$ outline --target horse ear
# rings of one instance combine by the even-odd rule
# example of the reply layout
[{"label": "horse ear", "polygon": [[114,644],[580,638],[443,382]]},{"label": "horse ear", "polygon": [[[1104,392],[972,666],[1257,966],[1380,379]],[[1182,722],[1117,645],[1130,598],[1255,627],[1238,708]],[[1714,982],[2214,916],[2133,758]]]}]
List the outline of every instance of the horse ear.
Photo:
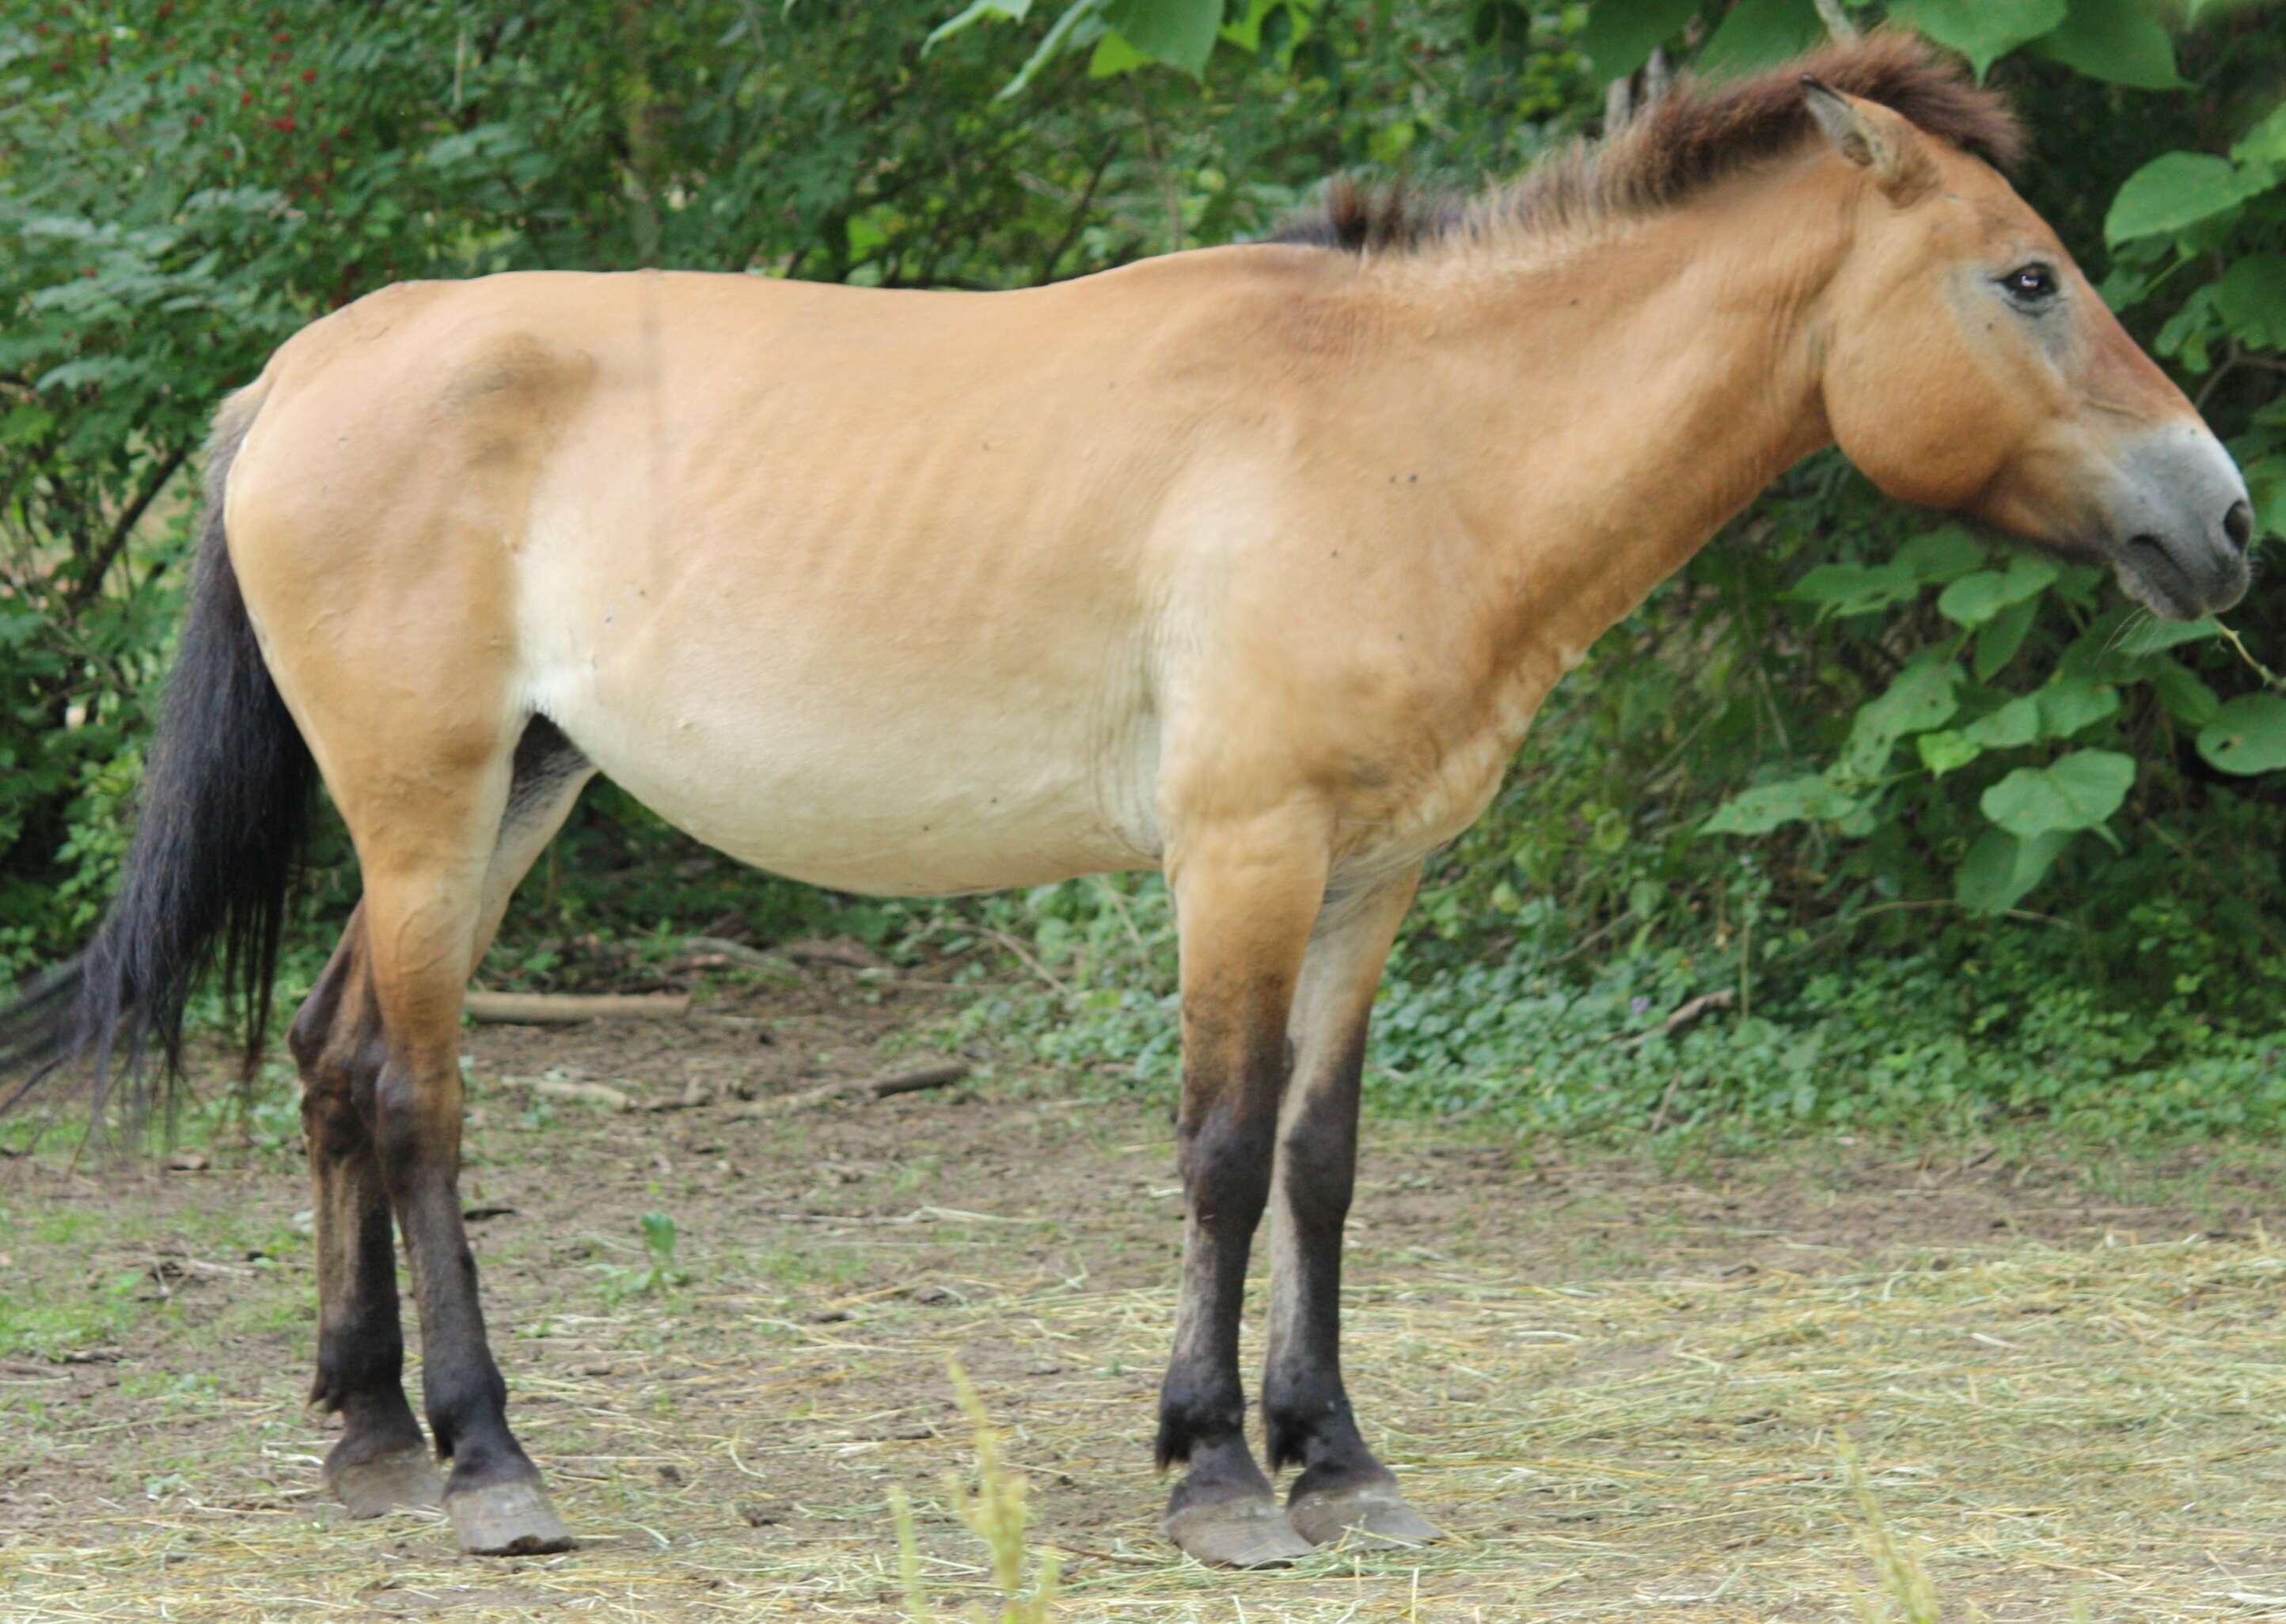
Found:
[{"label": "horse ear", "polygon": [[1867,169],[1883,194],[1901,206],[1915,200],[1936,182],[1936,169],[1922,133],[1900,114],[1887,106],[1841,92],[1806,75],[1802,79],[1805,105],[1825,137],[1847,161]]}]

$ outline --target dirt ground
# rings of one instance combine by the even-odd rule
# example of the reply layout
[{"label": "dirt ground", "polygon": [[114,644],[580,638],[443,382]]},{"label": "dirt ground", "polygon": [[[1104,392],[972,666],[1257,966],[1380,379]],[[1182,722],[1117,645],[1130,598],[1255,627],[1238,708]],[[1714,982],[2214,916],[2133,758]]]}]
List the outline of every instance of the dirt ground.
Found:
[{"label": "dirt ground", "polygon": [[[1350,1255],[1347,1362],[1366,1430],[1450,1541],[1423,1551],[1328,1552],[1292,1570],[1233,1576],[1180,1560],[1155,1535],[1163,1489],[1147,1459],[1157,1374],[1170,1333],[1179,1214],[1165,1100],[1082,1096],[977,1052],[972,1079],[951,1089],[755,1116],[745,1101],[922,1064],[944,994],[915,979],[816,963],[791,976],[719,985],[689,1020],[469,1030],[474,1115],[464,1190],[516,1423],[584,1543],[567,1556],[510,1561],[461,1558],[434,1518],[337,1518],[315,1487],[327,1425],[303,1407],[312,1334],[308,1205],[288,1108],[275,1105],[162,1169],[75,1164],[67,1136],[0,1163],[0,1620],[885,1620],[908,1617],[888,1492],[912,1497],[923,1589],[948,1619],[997,1596],[983,1548],[953,1515],[975,1447],[946,1374],[957,1356],[1029,1487],[1031,1549],[1060,1564],[1056,1619],[1076,1620],[1804,1620],[1929,1617],[2006,1620],[2286,1620],[2286,1255],[2278,1239],[2282,1175],[2250,1150],[2115,1162],[1994,1144],[1928,1151],[1829,1140],[1756,1158],[1592,1155],[1470,1124],[1372,1123]],[[630,1097],[625,1112],[533,1086],[598,1083]],[[674,1220],[672,1259],[645,1254],[643,1214]]]}]

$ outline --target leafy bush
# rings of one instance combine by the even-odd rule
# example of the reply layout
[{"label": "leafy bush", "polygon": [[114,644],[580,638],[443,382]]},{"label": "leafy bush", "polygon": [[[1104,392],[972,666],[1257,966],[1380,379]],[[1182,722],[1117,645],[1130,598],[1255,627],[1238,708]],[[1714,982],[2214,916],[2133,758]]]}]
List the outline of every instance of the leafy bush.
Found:
[{"label": "leafy bush", "polygon": [[[1258,232],[1336,169],[1462,184],[1514,170],[1602,116],[1606,83],[1665,57],[1721,75],[1824,38],[1830,14],[1912,25],[1960,51],[2014,95],[2038,142],[2025,186],[2136,334],[2184,381],[2245,468],[2267,534],[2286,513],[2286,43],[2265,9],[2120,0],[1660,0],[1340,6],[1325,0],[888,0],[863,7],[550,8],[485,19],[433,0],[376,10],[296,0],[114,12],[54,0],[0,23],[0,974],[67,951],[108,890],[170,627],[197,441],[210,404],[301,323],[388,280],[530,266],[690,265],[881,285],[1010,287]],[[1952,1123],[2038,1116],[2104,1132],[2221,1131],[2277,1123],[2286,696],[2253,663],[2280,644],[2280,605],[2258,593],[2222,627],[2145,625],[2099,580],[1898,511],[1829,454],[1801,466],[1596,649],[1551,702],[1494,808],[1433,864],[1382,1006],[1373,1084],[1385,1098],[1600,1131],[1709,1121]],[[544,980],[603,938],[747,922],[765,935],[842,927],[901,951],[989,953],[1012,976],[959,1018],[1060,1064],[1159,1078],[1176,1065],[1172,915],[1158,881],[1121,877],[957,904],[856,903],[740,872],[599,788],[514,908],[506,952]],[[335,835],[306,900],[305,973],[356,883]],[[1735,1000],[1664,1035],[1669,1015],[1717,990]]]}]

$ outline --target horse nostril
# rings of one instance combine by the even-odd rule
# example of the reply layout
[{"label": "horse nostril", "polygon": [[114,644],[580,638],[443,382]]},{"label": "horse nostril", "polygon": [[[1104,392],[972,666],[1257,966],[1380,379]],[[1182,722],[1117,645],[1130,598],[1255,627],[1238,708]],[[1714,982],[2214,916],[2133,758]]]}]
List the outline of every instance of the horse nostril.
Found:
[{"label": "horse nostril", "polygon": [[2252,512],[2248,501],[2243,499],[2235,503],[2224,516],[2223,526],[2227,537],[2235,548],[2242,552],[2245,551],[2251,540],[2253,526]]}]

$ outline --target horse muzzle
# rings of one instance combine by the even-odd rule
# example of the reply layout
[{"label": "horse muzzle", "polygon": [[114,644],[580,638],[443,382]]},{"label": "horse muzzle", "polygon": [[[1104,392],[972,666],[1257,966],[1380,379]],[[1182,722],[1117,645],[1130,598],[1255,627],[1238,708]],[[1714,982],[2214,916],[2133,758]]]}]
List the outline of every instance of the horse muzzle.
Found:
[{"label": "horse muzzle", "polygon": [[2117,484],[2106,506],[2100,548],[2125,595],[2167,620],[2187,620],[2229,609],[2243,596],[2251,577],[2248,556],[2255,520],[2243,477],[2227,452],[2202,424],[2154,430],[2136,444],[2117,469]]}]

